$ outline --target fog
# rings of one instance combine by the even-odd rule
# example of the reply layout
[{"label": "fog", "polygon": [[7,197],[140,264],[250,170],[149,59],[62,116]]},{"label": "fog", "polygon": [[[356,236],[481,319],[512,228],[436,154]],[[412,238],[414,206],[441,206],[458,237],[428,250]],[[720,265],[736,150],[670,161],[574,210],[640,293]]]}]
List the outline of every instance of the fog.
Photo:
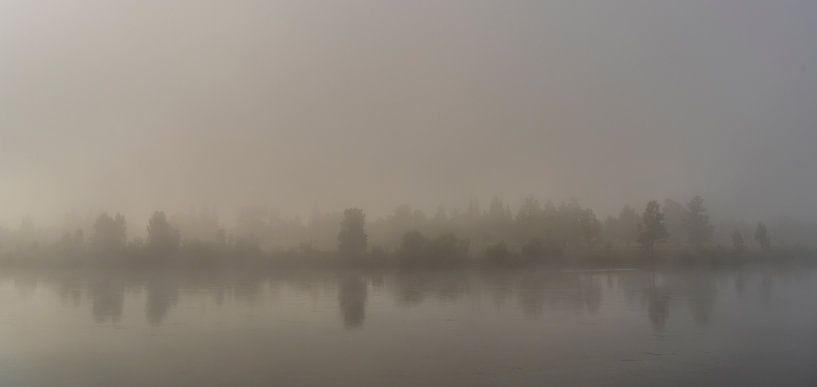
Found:
[{"label": "fog", "polygon": [[817,0],[0,0],[0,338],[0,386],[319,386],[672,385],[813,386],[817,380],[817,92]]},{"label": "fog", "polygon": [[198,1],[0,0],[0,225],[15,226],[28,215],[38,223],[60,222],[68,211],[121,211],[138,225],[154,210],[182,211],[195,206],[212,206],[228,218],[243,205],[264,205],[295,217],[316,209],[332,211],[355,206],[376,217],[405,202],[431,212],[437,205],[458,206],[475,196],[484,200],[496,195],[515,205],[528,195],[559,201],[574,199],[604,215],[617,213],[625,203],[641,209],[646,200],[705,196],[714,215],[754,220],[783,216],[817,220],[815,167],[817,163],[817,3],[804,1],[480,1]]}]

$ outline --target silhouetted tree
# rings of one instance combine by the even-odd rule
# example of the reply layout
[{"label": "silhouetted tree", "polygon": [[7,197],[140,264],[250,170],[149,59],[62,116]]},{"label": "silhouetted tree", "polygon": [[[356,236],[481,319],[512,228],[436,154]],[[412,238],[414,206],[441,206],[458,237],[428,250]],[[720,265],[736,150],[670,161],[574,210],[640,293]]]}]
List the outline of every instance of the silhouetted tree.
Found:
[{"label": "silhouetted tree", "polygon": [[345,209],[340,231],[338,235],[338,250],[341,256],[348,258],[358,258],[362,257],[367,247],[367,235],[364,230],[365,222],[365,216],[362,209],[354,208]]},{"label": "silhouetted tree", "polygon": [[736,252],[736,253],[740,254],[744,252],[746,247],[745,245],[745,241],[742,235],[739,230],[734,230],[733,234],[732,235],[732,240],[734,248]]},{"label": "silhouetted tree", "polygon": [[485,233],[485,237],[490,240],[506,240],[509,236],[510,227],[513,221],[513,214],[509,206],[506,205],[502,200],[497,197],[494,197],[491,202],[488,211],[485,215],[483,232]]},{"label": "silhouetted tree", "polygon": [[684,215],[684,220],[683,224],[689,238],[689,242],[698,249],[704,244],[710,242],[713,232],[713,228],[709,221],[709,217],[703,204],[703,198],[700,196],[695,196],[687,205],[687,210]]},{"label": "silhouetted tree", "polygon": [[665,199],[662,207],[662,211],[664,215],[664,220],[665,226],[669,235],[667,241],[678,245],[688,243],[690,239],[685,223],[688,216],[688,211],[682,204],[672,199]]},{"label": "silhouetted tree", "polygon": [[94,223],[92,239],[94,245],[97,250],[104,253],[115,253],[120,252],[124,249],[126,242],[126,221],[123,215],[117,214],[113,218],[106,213],[102,213]]},{"label": "silhouetted tree", "polygon": [[585,209],[579,215],[579,227],[582,235],[588,247],[592,246],[593,243],[599,239],[600,235],[601,224],[596,217],[595,213],[590,209]]},{"label": "silhouetted tree", "polygon": [[447,233],[432,239],[428,245],[428,250],[427,255],[429,260],[440,265],[447,265],[461,262],[467,258],[469,246],[468,241],[455,237],[453,234]]},{"label": "silhouetted tree", "polygon": [[401,244],[396,253],[397,258],[402,265],[409,266],[418,266],[431,267],[450,266],[461,263],[467,258],[468,254],[469,244],[467,240],[461,239],[456,237],[452,234],[448,233],[432,239],[428,238],[418,231],[410,231],[404,234]]},{"label": "silhouetted tree", "polygon": [[763,251],[766,252],[770,249],[770,240],[766,226],[762,223],[758,223],[755,232],[754,237],[756,241],[760,246]]},{"label": "silhouetted tree", "polygon": [[658,202],[653,200],[648,203],[642,215],[642,220],[640,226],[639,242],[649,254],[652,254],[656,242],[664,241],[669,235],[664,224],[664,216],[660,209]]},{"label": "silhouetted tree", "polygon": [[540,238],[544,232],[542,223],[543,217],[543,211],[541,206],[536,198],[526,198],[519,209],[515,220],[516,222],[517,229],[515,233],[516,238],[521,241],[531,241],[529,240]]},{"label": "silhouetted tree", "polygon": [[[424,230],[429,222],[426,216],[422,211],[413,209],[408,205],[404,204],[397,207],[389,214],[385,217],[375,221],[371,228],[372,231],[368,237],[371,242],[388,246],[394,247],[398,246],[403,235],[410,230]],[[445,228],[444,224],[435,224],[435,227]],[[441,221],[445,216],[438,213],[440,217],[437,219]]]},{"label": "silhouetted tree", "polygon": [[180,232],[169,223],[163,211],[158,211],[153,214],[149,220],[147,228],[147,245],[152,254],[161,255],[166,255],[174,253],[178,250],[180,243]]},{"label": "silhouetted tree", "polygon": [[397,255],[402,263],[411,265],[421,263],[424,258],[424,255],[428,249],[429,241],[424,235],[417,231],[410,231],[405,233],[403,237],[399,248],[397,251]]}]

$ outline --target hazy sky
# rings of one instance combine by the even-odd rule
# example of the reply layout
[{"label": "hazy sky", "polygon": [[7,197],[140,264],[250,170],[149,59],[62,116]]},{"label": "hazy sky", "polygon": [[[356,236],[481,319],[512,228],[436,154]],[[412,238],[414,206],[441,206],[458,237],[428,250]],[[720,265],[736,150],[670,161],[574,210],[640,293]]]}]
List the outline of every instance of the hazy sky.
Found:
[{"label": "hazy sky", "polygon": [[559,200],[574,198],[604,214],[628,202],[641,208],[647,199],[686,198],[700,192],[720,214],[817,216],[817,2],[810,0],[616,0],[579,1],[413,0],[253,1],[201,0],[0,0],[0,223],[17,223],[23,215],[62,217],[66,209],[139,212],[212,204],[228,212],[240,204],[264,204],[292,213],[357,205],[377,214],[406,201],[424,208],[499,195],[515,204],[528,194]]}]

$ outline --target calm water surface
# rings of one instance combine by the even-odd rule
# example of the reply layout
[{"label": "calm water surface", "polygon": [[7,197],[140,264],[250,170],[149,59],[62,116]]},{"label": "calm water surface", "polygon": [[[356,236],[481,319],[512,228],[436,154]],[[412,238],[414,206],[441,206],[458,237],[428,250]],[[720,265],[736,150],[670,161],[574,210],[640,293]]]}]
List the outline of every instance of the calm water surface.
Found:
[{"label": "calm water surface", "polygon": [[232,273],[227,272],[5,271],[0,274],[0,386],[293,386],[326,385],[355,386],[606,385],[817,385],[817,279],[811,269],[754,268],[722,270],[523,271],[485,274],[480,272],[422,272],[409,274],[344,272]]}]

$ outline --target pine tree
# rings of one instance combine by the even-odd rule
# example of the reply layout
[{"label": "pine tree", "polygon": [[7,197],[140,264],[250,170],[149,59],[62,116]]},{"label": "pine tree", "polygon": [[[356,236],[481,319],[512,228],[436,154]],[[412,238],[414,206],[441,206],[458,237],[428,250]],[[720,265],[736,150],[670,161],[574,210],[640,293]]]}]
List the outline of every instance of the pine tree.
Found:
[{"label": "pine tree", "polygon": [[364,230],[365,220],[365,216],[362,209],[356,208],[345,209],[340,231],[338,235],[338,251],[342,257],[349,259],[361,258],[365,252],[367,247],[367,235]]},{"label": "pine tree", "polygon": [[664,224],[664,216],[660,209],[658,202],[653,200],[648,203],[643,213],[640,226],[639,241],[650,256],[653,252],[655,243],[666,240],[669,235]]}]

